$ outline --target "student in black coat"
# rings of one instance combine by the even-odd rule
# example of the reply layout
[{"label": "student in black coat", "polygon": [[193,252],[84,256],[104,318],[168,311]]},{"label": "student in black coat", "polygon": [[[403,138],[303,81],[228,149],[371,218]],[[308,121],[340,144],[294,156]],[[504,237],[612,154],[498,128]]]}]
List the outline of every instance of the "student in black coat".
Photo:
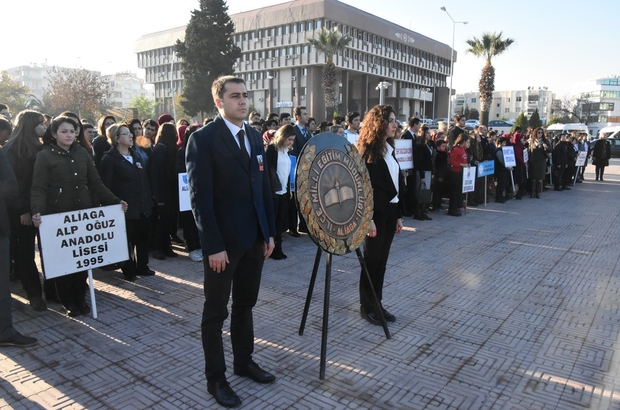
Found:
[{"label": "student in black coat", "polygon": [[[430,130],[425,125],[420,129],[420,134],[414,143],[414,162],[415,184],[409,188],[417,192],[423,185],[425,189],[431,190],[431,185],[434,157],[435,153],[433,148],[434,144],[431,139]],[[427,213],[429,203],[420,201],[420,198],[415,197],[414,218],[418,220],[432,220]]]},{"label": "student in black coat", "polygon": [[555,191],[570,190],[566,185],[564,175],[568,165],[568,148],[566,140],[566,134],[561,134],[559,143],[558,141],[553,149],[552,155],[552,159],[554,170],[553,178],[554,188]]},{"label": "student in black coat", "polygon": [[111,192],[128,203],[128,209],[125,215],[127,236],[129,245],[129,255],[130,259],[123,264],[122,271],[125,279],[132,281],[136,280],[136,275],[145,276],[151,276],[156,273],[148,267],[149,258],[150,220],[152,212],[152,196],[145,168],[141,158],[132,148],[133,142],[132,134],[127,126],[114,124],[107,129],[107,135],[112,148],[103,156],[100,167],[101,179]]},{"label": "student in black coat", "polygon": [[153,241],[153,257],[160,260],[178,256],[171,248],[170,227],[176,221],[178,206],[176,163],[177,147],[176,149],[177,132],[173,123],[163,123],[158,130],[156,143],[151,160],[151,186],[157,209],[158,220]]},{"label": "student in black coat", "polygon": [[603,181],[603,176],[605,167],[609,165],[609,160],[611,156],[611,149],[609,141],[607,141],[605,135],[601,135],[600,139],[596,141],[592,150],[592,162],[595,166],[596,176],[596,180],[600,180]]},{"label": "student in black coat", "polygon": [[107,128],[116,123],[115,117],[111,116],[104,116],[99,119],[98,124],[98,136],[94,139],[92,144],[92,148],[94,152],[94,158],[95,166],[98,172],[100,169],[100,164],[104,154],[111,148],[111,146],[108,140],[106,132]]},{"label": "student in black coat", "polygon": [[437,211],[441,209],[442,198],[446,195],[449,172],[448,161],[447,143],[442,139],[435,142],[436,149],[435,164],[435,173],[433,179],[432,190],[433,188],[432,197],[433,211]]}]

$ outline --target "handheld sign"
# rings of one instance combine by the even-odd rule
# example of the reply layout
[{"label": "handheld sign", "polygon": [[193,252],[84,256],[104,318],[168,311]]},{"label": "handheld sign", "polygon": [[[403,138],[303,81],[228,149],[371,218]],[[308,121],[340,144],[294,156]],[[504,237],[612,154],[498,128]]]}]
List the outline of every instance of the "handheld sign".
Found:
[{"label": "handheld sign", "polygon": [[474,167],[463,167],[463,178],[462,193],[474,192],[475,188],[475,183],[476,175]]},{"label": "handheld sign", "polygon": [[189,187],[188,182],[187,173],[178,173],[178,183],[179,211],[182,212],[191,210],[190,198],[189,193]]},{"label": "handheld sign", "polygon": [[515,167],[517,166],[517,160],[515,157],[515,151],[514,147],[509,146],[507,147],[502,147],[502,152],[504,155],[504,165],[506,168]]},{"label": "handheld sign", "polygon": [[579,151],[578,156],[576,160],[576,165],[577,167],[582,166],[584,166],[587,158],[587,151]]},{"label": "handheld sign", "polygon": [[495,161],[492,160],[488,161],[484,161],[479,163],[478,166],[478,177],[483,177],[494,174],[494,162]]},{"label": "handheld sign", "polygon": [[41,216],[40,234],[43,264],[47,279],[63,276],[73,273],[92,269],[124,261],[129,259],[125,222],[125,216],[120,204]]},{"label": "handheld sign", "polygon": [[289,157],[291,161],[290,180],[290,187],[292,192],[295,192],[295,172],[297,160],[297,156],[290,155]]},{"label": "handheld sign", "polygon": [[404,139],[394,140],[395,144],[395,154],[396,158],[400,165],[401,169],[405,170],[409,169],[413,169],[413,150],[412,146],[413,144],[413,140]]},{"label": "handheld sign", "polygon": [[527,148],[526,147],[523,151],[523,155],[524,163],[527,164],[528,164],[529,158],[529,152]]}]

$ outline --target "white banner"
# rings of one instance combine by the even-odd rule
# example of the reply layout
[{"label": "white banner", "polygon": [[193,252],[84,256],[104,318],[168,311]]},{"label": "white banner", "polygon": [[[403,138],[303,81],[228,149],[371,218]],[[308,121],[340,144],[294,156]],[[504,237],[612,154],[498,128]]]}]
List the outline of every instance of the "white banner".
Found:
[{"label": "white banner", "polygon": [[92,269],[124,261],[129,259],[125,220],[125,216],[120,204],[108,206],[55,214],[46,215],[41,217],[40,234],[43,263],[46,279],[63,276],[73,273]]},{"label": "white banner", "polygon": [[403,139],[394,140],[395,144],[395,154],[396,158],[399,163],[402,170],[413,169],[413,150],[412,146],[413,144],[413,140]]},{"label": "white banner", "polygon": [[523,151],[523,155],[524,163],[525,163],[527,167],[527,165],[529,161],[529,152],[527,148],[526,147]]},{"label": "white banner", "polygon": [[463,167],[463,178],[462,193],[472,192],[475,190],[476,168],[474,167]]},{"label": "white banner", "polygon": [[189,187],[188,182],[187,173],[178,173],[178,187],[179,207],[179,211],[182,212],[191,210],[190,198],[189,193]]},{"label": "white banner", "polygon": [[503,153],[504,159],[504,164],[506,168],[515,167],[516,167],[516,160],[513,146],[505,146],[501,148]]}]

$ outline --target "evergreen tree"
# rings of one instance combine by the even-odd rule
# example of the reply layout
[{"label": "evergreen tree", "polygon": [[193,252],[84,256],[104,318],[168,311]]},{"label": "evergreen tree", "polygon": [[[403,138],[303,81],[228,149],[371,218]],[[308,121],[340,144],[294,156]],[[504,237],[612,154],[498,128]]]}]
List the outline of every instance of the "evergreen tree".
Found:
[{"label": "evergreen tree", "polygon": [[190,21],[186,28],[184,41],[177,40],[175,48],[178,56],[183,60],[183,68],[184,84],[182,105],[185,111],[192,116],[210,114],[216,110],[211,94],[211,86],[214,80],[222,75],[229,75],[234,73],[233,65],[241,55],[241,51],[234,41],[234,25],[228,14],[228,6],[224,0],[199,0],[200,9],[192,11]]},{"label": "evergreen tree", "polygon": [[468,119],[474,119],[478,120],[480,119],[480,115],[479,111],[475,108],[471,108],[469,112]]},{"label": "evergreen tree", "polygon": [[532,115],[529,120],[529,126],[533,128],[541,127],[543,125],[539,115],[538,109],[536,109],[534,113]]},{"label": "evergreen tree", "polygon": [[528,126],[528,120],[524,113],[522,111],[521,113],[515,122],[512,128],[511,127],[511,132],[515,132],[516,128],[520,126],[521,131],[523,131],[527,130]]}]

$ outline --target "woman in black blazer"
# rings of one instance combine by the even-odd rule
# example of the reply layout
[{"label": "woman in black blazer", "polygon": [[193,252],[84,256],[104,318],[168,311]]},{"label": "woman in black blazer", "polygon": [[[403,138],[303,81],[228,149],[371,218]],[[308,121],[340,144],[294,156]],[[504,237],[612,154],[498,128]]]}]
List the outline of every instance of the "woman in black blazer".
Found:
[{"label": "woman in black blazer", "polygon": [[592,153],[592,162],[595,166],[596,176],[596,180],[600,180],[603,181],[603,176],[605,167],[609,165],[609,159],[611,155],[611,149],[609,141],[606,140],[606,136],[602,134],[600,139],[598,139],[594,145]]},{"label": "woman in black blazer", "polygon": [[291,161],[289,157],[289,152],[292,148],[296,137],[295,126],[290,125],[285,125],[278,129],[270,143],[267,147],[266,156],[272,190],[274,206],[276,227],[275,247],[270,257],[276,260],[284,259],[287,257],[282,250],[282,234],[288,227],[288,204],[291,197],[290,182],[290,177]]},{"label": "woman in black blazer", "polygon": [[[434,144],[431,139],[430,129],[424,125],[420,130],[417,139],[415,140],[414,155],[415,187],[410,188],[415,189],[417,195],[417,190],[421,188],[431,190],[431,185],[434,157],[435,153]],[[427,210],[429,205],[429,201],[422,201],[421,198],[415,197],[414,219],[421,220],[433,220],[427,215]]]},{"label": "woman in black blazer", "polygon": [[[404,194],[405,189],[404,180],[398,163],[394,154],[393,141],[397,126],[395,114],[391,106],[379,105],[372,108],[364,118],[364,126],[356,143],[356,147],[364,159],[369,173],[374,195],[374,213],[368,234],[364,242],[364,260],[369,272],[374,289],[380,302],[382,298],[383,285],[387,262],[392,241],[395,233],[400,233],[403,227],[402,218],[402,201],[398,198]],[[381,325],[379,313],[376,311],[369,281],[362,270],[360,280],[360,292],[361,316],[372,324]],[[388,322],[394,322],[396,317],[382,307],[383,315]]]},{"label": "woman in black blazer", "polygon": [[125,215],[127,236],[130,250],[129,254],[130,259],[122,265],[122,271],[125,279],[132,281],[136,280],[136,275],[145,276],[151,276],[156,273],[148,267],[149,257],[149,242],[151,231],[150,219],[152,212],[152,197],[143,160],[132,148],[133,144],[133,137],[128,127],[122,124],[114,124],[106,130],[109,143],[113,146],[102,158],[100,168],[101,179],[111,192],[128,203],[128,209]]}]

